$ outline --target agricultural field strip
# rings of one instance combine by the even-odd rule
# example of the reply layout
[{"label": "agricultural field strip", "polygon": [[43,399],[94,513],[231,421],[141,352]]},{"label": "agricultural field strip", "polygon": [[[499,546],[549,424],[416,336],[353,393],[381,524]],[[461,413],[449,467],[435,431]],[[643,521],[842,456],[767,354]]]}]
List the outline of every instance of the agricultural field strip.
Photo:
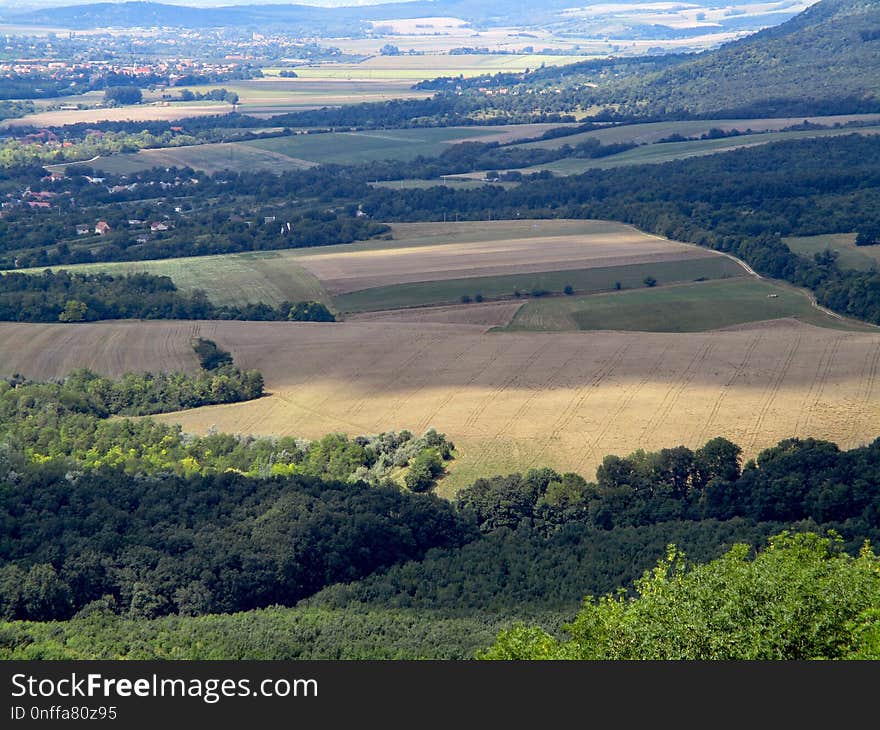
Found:
[{"label": "agricultural field strip", "polygon": [[654,236],[619,223],[586,220],[522,221],[404,224],[392,224],[393,240],[375,240],[334,246],[134,262],[114,262],[57,267],[74,272],[122,274],[136,271],[169,276],[183,290],[203,289],[216,305],[263,301],[274,305],[283,300],[314,299],[330,303],[328,291],[335,294],[377,287],[384,284],[431,280],[442,280],[524,272],[538,272],[578,268],[595,268],[651,262],[688,261],[718,256],[716,252]]},{"label": "agricultural field strip", "polygon": [[[157,166],[186,166],[212,173],[223,169],[242,170],[266,169],[278,172],[314,166],[330,160],[328,150],[333,160],[357,162],[362,159],[381,159],[394,155],[396,150],[407,158],[422,154],[439,154],[445,147],[462,142],[509,143],[526,138],[538,137],[549,129],[567,125],[563,124],[537,123],[536,124],[412,129],[365,132],[344,132],[316,135],[298,135],[245,142],[212,143],[178,147],[156,148],[95,159],[91,161],[97,169],[118,173],[131,173]],[[285,147],[297,153],[284,152]]]},{"label": "agricultural field strip", "polygon": [[545,238],[513,238],[492,242],[438,243],[430,247],[406,247],[382,250],[341,252],[327,254],[315,253],[301,258],[300,263],[317,277],[331,294],[340,294],[395,284],[509,274],[584,268],[610,267],[629,264],[704,258],[715,255],[712,251],[652,237],[622,227],[618,232],[593,236],[562,235]]},{"label": "agricultural field strip", "polygon": [[130,174],[158,167],[190,167],[210,174],[226,169],[240,172],[258,169],[267,169],[278,172],[315,167],[318,163],[289,156],[268,150],[247,146],[240,143],[218,143],[212,144],[141,150],[136,153],[128,153],[96,158],[90,162],[93,167],[102,171],[117,174]]},{"label": "agricultural field strip", "polygon": [[[627,286],[623,291],[599,292],[563,297],[529,299],[517,312],[507,329],[513,331],[607,330],[672,332],[705,331],[741,326],[747,323],[785,318],[794,318],[813,325],[851,331],[880,331],[877,327],[841,316],[818,305],[809,291],[759,277],[745,266],[737,267],[742,276],[732,277],[729,272],[704,272],[713,276],[690,282],[683,276],[673,282],[667,277],[676,273],[664,270],[671,264],[653,264],[651,270],[664,281],[655,288]],[[627,282],[626,270],[634,267],[619,267],[614,273]],[[693,262],[678,264],[684,273],[688,269],[694,274]]]},{"label": "agricultural field strip", "polygon": [[880,114],[863,114],[857,115],[815,116],[801,117],[737,119],[721,119],[690,121],[653,122],[649,123],[615,126],[562,137],[525,143],[515,146],[525,148],[557,149],[567,144],[573,146],[590,139],[595,139],[604,145],[623,143],[652,144],[676,134],[686,137],[703,135],[713,129],[719,129],[726,132],[737,130],[743,132],[750,130],[755,133],[777,131],[805,122],[827,126],[852,122],[880,123]]},{"label": "agricultural field strip", "polygon": [[[880,395],[877,382],[879,334],[839,332],[786,321],[715,332],[678,334],[608,332],[484,334],[484,327],[458,324],[354,322],[326,325],[220,322],[200,323],[200,332],[231,351],[242,366],[262,369],[271,395],[256,402],[205,408],[161,417],[201,433],[213,425],[220,430],[315,437],[337,430],[353,434],[403,428],[420,431],[432,426],[449,434],[461,451],[449,482],[453,486],[476,475],[543,465],[589,473],[603,455],[681,443],[692,447],[719,433],[747,446],[748,455],[791,435],[827,437],[849,447],[870,439],[880,428]],[[62,325],[0,324],[0,363],[33,377],[59,377],[80,364],[117,375],[125,369],[172,369],[185,360],[193,322]]]},{"label": "agricultural field strip", "polygon": [[[592,169],[611,169],[624,166],[644,164],[655,164],[720,153],[782,141],[837,136],[849,134],[880,134],[880,126],[847,129],[771,132],[718,139],[692,140],[659,144],[648,144],[604,157],[596,158],[567,157],[550,162],[517,169],[524,174],[530,174],[546,170],[559,175],[577,175]],[[486,170],[445,176],[451,179],[485,179]]]}]

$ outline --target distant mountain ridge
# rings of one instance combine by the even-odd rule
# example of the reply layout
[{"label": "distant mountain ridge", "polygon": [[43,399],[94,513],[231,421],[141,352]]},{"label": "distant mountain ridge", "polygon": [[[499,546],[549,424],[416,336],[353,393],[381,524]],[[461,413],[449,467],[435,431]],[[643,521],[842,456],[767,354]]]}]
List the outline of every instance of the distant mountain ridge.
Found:
[{"label": "distant mountain ridge", "polygon": [[547,0],[538,8],[523,0],[416,0],[412,2],[397,2],[373,5],[326,7],[304,5],[256,4],[206,8],[140,1],[117,3],[108,2],[68,6],[20,13],[6,11],[1,13],[6,22],[33,25],[47,25],[76,29],[102,28],[173,27],[197,29],[225,26],[247,29],[271,26],[301,26],[303,30],[323,30],[341,34],[358,30],[358,24],[370,21],[443,16],[452,16],[478,23],[518,22],[533,23],[562,9],[577,4],[577,0]]},{"label": "distant mountain ridge", "polygon": [[[880,0],[822,0],[790,20],[698,56],[694,59],[662,72],[625,81],[616,90],[624,107],[650,104],[654,113],[684,111],[694,114],[734,112],[752,107],[751,113],[788,115],[794,104],[829,100],[828,113],[855,111],[860,101],[880,104]],[[845,101],[854,108],[833,108],[834,99]]]}]

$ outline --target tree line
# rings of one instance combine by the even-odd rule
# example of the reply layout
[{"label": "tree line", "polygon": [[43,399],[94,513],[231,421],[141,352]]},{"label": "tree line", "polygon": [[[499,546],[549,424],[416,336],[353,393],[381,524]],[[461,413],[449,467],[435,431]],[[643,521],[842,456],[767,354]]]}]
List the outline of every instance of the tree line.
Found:
[{"label": "tree line", "polygon": [[131,273],[120,276],[47,270],[41,273],[30,274],[15,272],[0,273],[0,321],[31,322],[83,322],[113,319],[225,319],[266,321],[281,320],[333,322],[336,317],[320,302],[283,302],[276,306],[263,303],[218,306],[211,303],[203,291],[180,292],[169,277],[140,273]]}]

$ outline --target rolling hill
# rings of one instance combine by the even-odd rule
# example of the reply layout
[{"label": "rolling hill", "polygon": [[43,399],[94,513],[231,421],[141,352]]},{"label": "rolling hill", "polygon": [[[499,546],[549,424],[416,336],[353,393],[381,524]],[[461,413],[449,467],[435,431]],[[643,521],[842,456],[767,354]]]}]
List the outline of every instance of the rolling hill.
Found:
[{"label": "rolling hill", "polygon": [[813,112],[826,108],[832,113],[872,111],[880,105],[877,82],[880,77],[880,0],[822,0],[785,23],[700,55],[693,60],[653,74],[629,78],[608,88],[608,98],[618,100],[623,108],[658,114],[682,112],[701,115],[740,116],[747,111],[755,116]]}]

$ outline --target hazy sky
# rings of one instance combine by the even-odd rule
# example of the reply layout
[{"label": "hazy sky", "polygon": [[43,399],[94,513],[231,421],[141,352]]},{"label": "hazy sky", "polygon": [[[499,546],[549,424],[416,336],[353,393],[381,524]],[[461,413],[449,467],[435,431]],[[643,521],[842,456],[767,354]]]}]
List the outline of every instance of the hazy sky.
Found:
[{"label": "hazy sky", "polygon": [[[396,2],[409,2],[414,0],[154,0],[166,4],[180,5],[196,7],[211,7],[237,5],[281,4],[295,4],[327,7],[372,5]],[[125,0],[0,0],[0,8],[6,9],[10,8],[25,11],[31,8],[40,8],[87,4],[98,2],[125,2]]]}]

